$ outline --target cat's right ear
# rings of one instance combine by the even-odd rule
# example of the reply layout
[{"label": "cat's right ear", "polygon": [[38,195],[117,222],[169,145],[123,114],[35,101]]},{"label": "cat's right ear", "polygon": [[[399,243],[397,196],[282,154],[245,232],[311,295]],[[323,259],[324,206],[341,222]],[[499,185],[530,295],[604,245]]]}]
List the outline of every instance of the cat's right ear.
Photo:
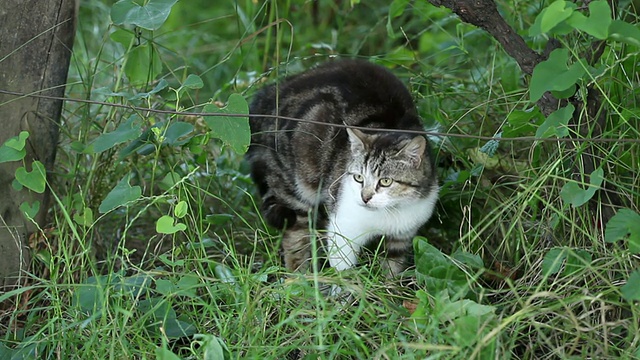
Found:
[{"label": "cat's right ear", "polygon": [[349,137],[351,148],[352,153],[363,152],[367,150],[368,146],[367,135],[361,131],[357,129],[346,128]]}]

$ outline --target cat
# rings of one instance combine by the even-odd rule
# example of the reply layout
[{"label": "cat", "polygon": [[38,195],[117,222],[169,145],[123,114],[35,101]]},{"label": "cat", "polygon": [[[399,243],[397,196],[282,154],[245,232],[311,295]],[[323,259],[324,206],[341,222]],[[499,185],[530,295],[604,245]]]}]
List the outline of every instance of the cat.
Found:
[{"label": "cat", "polygon": [[[264,88],[257,93],[250,106],[251,141],[246,157],[251,169],[251,176],[262,198],[261,212],[268,225],[284,230],[282,241],[285,268],[292,271],[306,271],[311,259],[312,239],[316,234],[315,229],[320,230],[329,264],[339,272],[357,266],[358,255],[364,246],[381,248],[384,256],[382,264],[388,275],[394,276],[407,268],[405,258],[411,251],[413,238],[418,230],[432,216],[439,191],[431,149],[426,136],[401,130],[422,131],[423,127],[410,93],[401,81],[387,69],[363,60],[333,60]],[[309,121],[305,122],[256,115],[276,115]],[[371,131],[377,128],[394,129],[399,131]]]}]

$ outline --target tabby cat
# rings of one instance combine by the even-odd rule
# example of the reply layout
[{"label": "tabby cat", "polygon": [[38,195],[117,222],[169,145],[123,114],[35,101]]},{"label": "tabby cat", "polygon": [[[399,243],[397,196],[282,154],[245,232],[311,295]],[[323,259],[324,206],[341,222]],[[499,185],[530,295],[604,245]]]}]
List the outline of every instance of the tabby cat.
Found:
[{"label": "tabby cat", "polygon": [[[410,94],[401,81],[385,68],[360,60],[335,60],[262,89],[256,96],[250,107],[250,114],[275,115],[306,120],[302,122],[272,117],[251,117],[252,142],[246,157],[251,166],[251,175],[262,197],[261,213],[270,226],[285,229],[282,241],[285,266],[290,270],[305,270],[311,258],[311,224],[320,231],[330,265],[339,271],[353,267],[363,246],[372,244],[385,252],[383,267],[393,276],[406,268],[405,259],[417,230],[431,217],[438,195],[438,184],[427,138],[400,130],[424,130]],[[371,131],[376,128],[395,129],[400,131]]]}]

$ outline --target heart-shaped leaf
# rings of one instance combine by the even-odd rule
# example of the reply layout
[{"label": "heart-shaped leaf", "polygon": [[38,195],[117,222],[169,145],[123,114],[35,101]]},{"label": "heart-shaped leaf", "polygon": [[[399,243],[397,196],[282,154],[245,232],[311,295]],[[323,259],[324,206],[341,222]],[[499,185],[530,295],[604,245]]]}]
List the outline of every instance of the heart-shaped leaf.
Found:
[{"label": "heart-shaped leaf", "polygon": [[585,71],[584,66],[576,62],[570,66],[567,65],[569,58],[569,49],[556,49],[550,55],[548,60],[541,62],[534,68],[530,83],[530,97],[531,101],[537,101],[547,91],[563,91],[576,84],[579,79],[584,75]]},{"label": "heart-shaped leaf", "polygon": [[15,176],[16,180],[22,185],[35,192],[39,193],[43,193],[45,189],[46,185],[46,171],[44,165],[38,161],[34,161],[32,164],[32,170],[33,171],[29,172],[23,167],[16,169]]},{"label": "heart-shaped leaf", "polygon": [[27,217],[33,219],[37,214],[39,210],[40,206],[40,202],[36,200],[33,204],[34,205],[31,205],[27,202],[26,201],[21,204],[19,208]]},{"label": "heart-shaped leaf", "polygon": [[631,274],[625,285],[620,288],[623,298],[629,301],[640,301],[640,270],[634,270]]},{"label": "heart-shaped leaf", "polygon": [[22,160],[26,154],[25,148],[26,140],[30,134],[26,131],[22,131],[19,135],[8,139],[0,148],[0,163],[13,161]]},{"label": "heart-shaped leaf", "polygon": [[82,226],[87,227],[92,225],[94,221],[93,213],[91,209],[92,208],[84,208],[81,213],[79,213],[75,214],[73,218],[75,222]]},{"label": "heart-shaped leaf", "polygon": [[119,25],[134,25],[149,30],[156,30],[161,27],[167,19],[171,11],[172,7],[178,0],[148,0],[142,6],[131,0],[120,0],[111,7],[111,18],[114,24]]},{"label": "heart-shaped leaf", "polygon": [[127,54],[127,61],[124,67],[124,71],[127,77],[132,84],[137,85],[147,84],[150,81],[156,78],[162,72],[162,64],[156,48],[146,43],[131,49]]},{"label": "heart-shaped leaf", "polygon": [[588,18],[579,12],[575,12],[567,19],[567,23],[571,26],[596,38],[602,40],[608,38],[608,31],[612,21],[611,9],[608,3],[602,0],[597,0],[589,3],[590,16]]},{"label": "heart-shaped leaf", "polygon": [[605,241],[611,243],[628,237],[629,250],[633,253],[640,253],[640,214],[630,209],[620,209],[607,223],[605,229]]},{"label": "heart-shaped leaf", "polygon": [[184,87],[191,89],[198,89],[203,88],[204,84],[202,80],[199,76],[193,74],[189,74],[187,78],[183,84]]},{"label": "heart-shaped leaf", "polygon": [[[251,138],[248,116],[205,116],[204,118],[214,137],[218,138],[234,150],[237,154],[243,154],[247,151]],[[206,105],[203,111],[210,113],[221,113],[239,115],[248,115],[248,105],[244,97],[238,94],[232,94],[228,100],[228,105],[224,108],[220,109],[214,105]]]},{"label": "heart-shaped leaf", "polygon": [[117,145],[138,138],[142,132],[141,124],[139,121],[136,125],[136,120],[139,120],[139,116],[134,114],[126,121],[118,126],[116,130],[108,133],[105,133],[99,136],[93,141],[92,146],[93,152],[100,153],[109,149]]},{"label": "heart-shaped leaf", "polygon": [[179,231],[183,231],[187,228],[185,224],[179,223],[175,223],[173,216],[165,215],[157,220],[156,227],[156,232],[164,234],[173,234]]},{"label": "heart-shaped leaf", "polygon": [[554,136],[560,138],[565,137],[569,135],[568,124],[569,121],[573,115],[575,108],[572,104],[568,104],[568,105],[551,113],[536,131],[536,137],[541,138],[549,138]]},{"label": "heart-shaped leaf", "polygon": [[4,145],[11,148],[19,151],[24,149],[26,144],[26,140],[29,136],[29,133],[26,131],[21,131],[19,135],[11,138],[6,141]]},{"label": "heart-shaped leaf", "polygon": [[141,196],[142,192],[140,186],[131,186],[129,183],[130,175],[125,175],[119,182],[107,195],[100,205],[98,209],[100,213],[105,213],[137,199]]},{"label": "heart-shaped leaf", "polygon": [[573,181],[567,182],[562,188],[560,194],[563,201],[571,204],[573,208],[583,205],[592,198],[602,183],[604,172],[602,168],[598,168],[591,173],[590,178],[590,183],[584,190],[579,186],[577,182]]}]

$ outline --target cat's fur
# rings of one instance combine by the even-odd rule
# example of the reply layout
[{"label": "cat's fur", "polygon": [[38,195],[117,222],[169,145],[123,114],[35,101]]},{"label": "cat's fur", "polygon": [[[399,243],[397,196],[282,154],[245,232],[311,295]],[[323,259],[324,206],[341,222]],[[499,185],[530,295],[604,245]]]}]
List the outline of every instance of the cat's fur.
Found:
[{"label": "cat's fur", "polygon": [[330,265],[339,271],[355,266],[361,247],[382,239],[381,247],[387,259],[384,265],[393,275],[405,269],[404,259],[418,230],[431,216],[437,199],[438,189],[435,171],[428,141],[424,136],[400,132],[378,132],[329,126],[324,123],[371,128],[383,128],[422,131],[423,127],[408,89],[390,72],[382,67],[358,60],[337,60],[288,78],[276,85],[267,86],[258,93],[250,107],[250,114],[276,115],[315,121],[321,124],[263,117],[251,117],[252,142],[246,157],[251,165],[251,173],[263,200],[261,211],[269,225],[285,229],[282,242],[285,266],[291,270],[304,269],[311,257],[310,220],[315,221],[314,226],[321,231]]}]

